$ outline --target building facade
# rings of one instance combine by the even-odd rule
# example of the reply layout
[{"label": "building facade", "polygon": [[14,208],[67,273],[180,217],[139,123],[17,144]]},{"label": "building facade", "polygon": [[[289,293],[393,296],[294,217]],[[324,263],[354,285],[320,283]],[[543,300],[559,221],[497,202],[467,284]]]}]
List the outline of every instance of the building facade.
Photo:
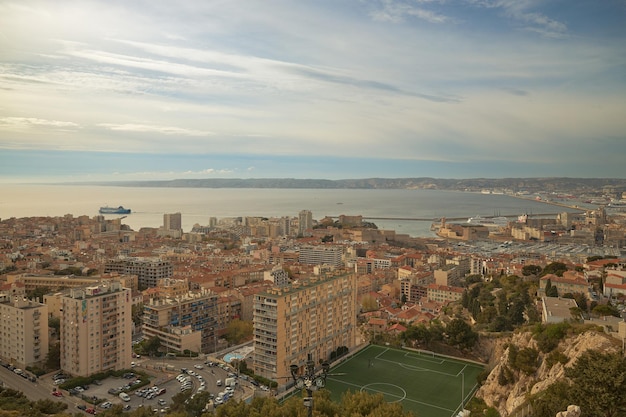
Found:
[{"label": "building facade", "polygon": [[[6,284],[0,288],[0,357],[4,362],[12,364],[17,367],[24,368],[28,366],[38,365],[45,361],[48,353],[48,321],[47,306],[27,299],[22,291],[16,291],[17,284]],[[23,285],[18,286],[23,289]]]},{"label": "building facade", "polygon": [[285,384],[290,373],[290,365],[304,366],[310,353],[315,361],[329,359],[331,353],[343,345],[349,349],[355,347],[356,333],[356,274],[343,272],[336,274],[328,274],[314,277],[282,287],[276,287],[255,295],[254,302],[254,373]]},{"label": "building facade", "polygon": [[122,257],[107,261],[105,265],[105,273],[117,272],[119,274],[125,274],[136,275],[139,288],[145,288],[156,287],[158,279],[169,278],[173,276],[173,266],[169,261],[155,258]]},{"label": "building facade", "polygon": [[300,263],[312,265],[329,265],[338,267],[343,265],[343,247],[334,245],[327,246],[325,245],[305,245],[300,248],[299,257],[298,259]]},{"label": "building facade", "polygon": [[313,223],[312,212],[309,210],[303,210],[299,212],[298,221],[298,234],[302,236],[306,236],[307,230],[312,229]]},{"label": "building facade", "polygon": [[206,353],[215,351],[217,344],[217,295],[210,290],[203,290],[199,292],[188,292],[184,297],[153,299],[144,304],[143,333],[146,338],[159,337],[161,341],[161,346],[168,351],[181,353],[187,350]]},{"label": "building facade", "polygon": [[61,369],[73,375],[82,376],[88,376],[100,372],[130,368],[132,353],[131,340],[132,336],[131,289],[123,288],[120,282],[110,282],[88,287],[70,289],[62,298],[61,329]]},{"label": "building facade", "polygon": [[164,214],[163,219],[163,228],[166,230],[175,230],[177,231],[182,229],[182,216],[180,212],[176,213],[168,213]]}]

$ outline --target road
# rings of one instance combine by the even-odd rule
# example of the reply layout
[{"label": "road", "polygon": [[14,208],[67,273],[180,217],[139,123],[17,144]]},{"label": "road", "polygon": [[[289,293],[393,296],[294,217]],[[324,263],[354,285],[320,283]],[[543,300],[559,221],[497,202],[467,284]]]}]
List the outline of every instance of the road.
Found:
[{"label": "road", "polygon": [[0,380],[7,386],[13,389],[23,392],[30,400],[35,401],[42,399],[47,399],[66,403],[70,412],[74,412],[72,410],[77,404],[76,400],[65,395],[62,397],[56,397],[52,396],[52,389],[53,385],[44,379],[40,379],[36,382],[32,382],[18,375],[4,367],[0,367]]}]

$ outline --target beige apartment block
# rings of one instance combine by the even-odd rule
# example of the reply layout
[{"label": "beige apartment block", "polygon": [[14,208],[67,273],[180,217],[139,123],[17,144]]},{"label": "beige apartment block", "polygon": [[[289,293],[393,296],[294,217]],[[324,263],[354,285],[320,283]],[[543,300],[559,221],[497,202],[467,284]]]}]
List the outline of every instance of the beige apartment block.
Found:
[{"label": "beige apartment block", "polygon": [[180,352],[187,350],[198,352],[211,352],[215,350],[217,345],[216,333],[217,329],[217,295],[209,290],[203,290],[199,292],[189,292],[184,296],[173,298],[150,299],[144,306],[143,327],[144,338],[159,337],[161,341],[161,346],[165,351]]},{"label": "beige apartment block", "polygon": [[126,257],[122,257],[114,259],[108,260],[105,265],[105,273],[117,272],[119,274],[137,275],[138,279],[138,284],[140,288],[156,287],[159,279],[172,277],[173,273],[173,266],[169,261],[156,258]]},{"label": "beige apartment block", "polygon": [[27,366],[38,365],[45,361],[48,351],[48,321],[47,306],[27,299],[21,296],[10,295],[10,291],[0,291],[0,358],[4,362],[12,364],[17,367],[23,368]]},{"label": "beige apartment block", "polygon": [[73,375],[88,376],[99,372],[129,368],[131,364],[132,349],[131,342],[132,322],[131,309],[132,301],[130,289],[122,287],[120,282],[111,282],[87,287],[70,289],[67,294],[62,297],[61,336],[61,369]]},{"label": "beige apartment block", "polygon": [[40,288],[48,288],[51,292],[63,289],[98,285],[98,283],[104,280],[112,280],[121,282],[122,286],[133,290],[137,290],[138,284],[138,277],[134,275],[112,273],[112,274],[95,275],[87,277],[62,275],[49,275],[19,274],[9,275],[7,279],[7,283],[20,282],[24,283],[26,291],[31,291]]},{"label": "beige apartment block", "polygon": [[290,365],[294,364],[303,368],[307,360],[307,355],[311,354],[316,363],[320,360],[328,360],[331,353],[339,347],[344,346],[350,349],[355,346],[356,334],[356,297],[357,283],[356,274],[343,272],[310,277],[283,287],[275,287],[254,296],[254,373],[276,381],[281,385],[288,383],[290,374]]},{"label": "beige apartment block", "polygon": [[344,247],[337,245],[305,245],[300,248],[299,257],[299,262],[303,264],[314,265],[329,265],[337,267],[341,266],[343,263],[343,257]]}]

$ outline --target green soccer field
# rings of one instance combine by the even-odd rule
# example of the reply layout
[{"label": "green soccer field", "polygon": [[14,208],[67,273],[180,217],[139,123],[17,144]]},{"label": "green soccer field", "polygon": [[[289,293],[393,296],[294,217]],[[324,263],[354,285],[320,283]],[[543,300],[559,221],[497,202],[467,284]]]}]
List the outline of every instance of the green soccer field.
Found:
[{"label": "green soccer field", "polygon": [[463,391],[463,402],[467,403],[477,386],[476,381],[477,375],[485,368],[477,364],[438,356],[428,353],[421,353],[380,346],[370,345],[330,371],[327,381],[326,387],[331,393],[333,399],[338,401],[345,391],[366,391],[372,393],[382,393],[388,402],[401,402],[404,409],[413,411],[420,417],[454,417],[460,410]]}]

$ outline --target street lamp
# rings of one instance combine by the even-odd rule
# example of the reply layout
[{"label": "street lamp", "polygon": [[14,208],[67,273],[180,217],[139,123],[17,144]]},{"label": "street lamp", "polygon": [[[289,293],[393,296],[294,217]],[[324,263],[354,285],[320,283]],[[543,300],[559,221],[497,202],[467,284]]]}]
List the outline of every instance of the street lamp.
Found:
[{"label": "street lamp", "polygon": [[307,393],[307,397],[304,398],[304,405],[308,410],[308,416],[312,417],[313,403],[313,392],[321,388],[325,387],[327,377],[330,366],[327,362],[322,363],[322,371],[320,375],[315,375],[315,364],[311,357],[311,354],[308,354],[308,359],[305,366],[305,373],[300,376],[299,373],[299,369],[298,365],[292,364],[290,367],[291,375],[294,381],[296,389],[306,389]]}]

